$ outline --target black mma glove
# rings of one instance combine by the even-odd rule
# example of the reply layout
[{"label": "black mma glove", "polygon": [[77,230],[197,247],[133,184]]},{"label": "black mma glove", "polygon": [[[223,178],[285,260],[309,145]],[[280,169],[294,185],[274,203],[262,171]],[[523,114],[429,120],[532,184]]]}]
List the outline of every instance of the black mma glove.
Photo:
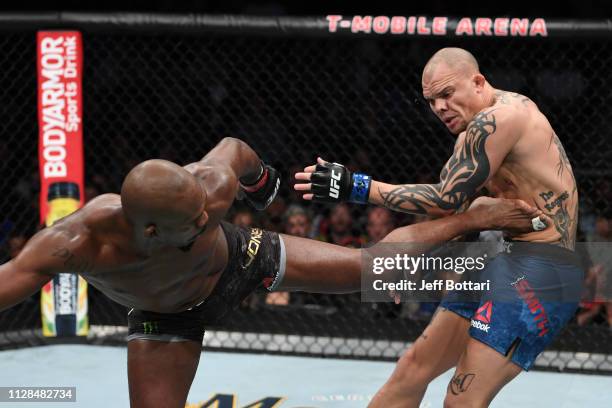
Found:
[{"label": "black mma glove", "polygon": [[244,192],[244,198],[248,205],[254,209],[260,211],[265,210],[271,203],[277,195],[280,184],[280,175],[278,171],[269,165],[265,165],[262,161],[262,171],[260,176],[256,182],[247,186],[241,181],[241,186]]},{"label": "black mma glove", "polygon": [[326,162],[324,165],[317,164],[315,171],[311,176],[311,180],[312,185],[311,190],[313,194],[313,201],[335,203],[346,201],[354,203],[364,204],[368,204],[371,182],[372,180],[370,176],[360,173],[352,173],[345,167],[342,164]]}]

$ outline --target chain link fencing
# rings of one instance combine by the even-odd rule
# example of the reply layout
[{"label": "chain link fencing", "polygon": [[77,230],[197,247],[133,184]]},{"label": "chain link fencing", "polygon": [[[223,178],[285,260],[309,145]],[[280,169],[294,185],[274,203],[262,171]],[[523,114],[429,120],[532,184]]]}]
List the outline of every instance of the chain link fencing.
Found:
[{"label": "chain link fencing", "polygon": [[[243,139],[283,174],[279,201],[265,214],[251,214],[256,224],[282,232],[284,210],[294,202],[306,207],[321,236],[325,236],[330,208],[306,203],[291,191],[293,172],[321,157],[342,163],[390,183],[433,182],[452,150],[454,139],[432,113],[421,95],[421,71],[428,58],[442,46],[459,46],[470,50],[479,61],[483,73],[494,87],[521,93],[535,101],[548,118],[565,147],[577,177],[581,201],[580,228],[582,240],[594,232],[597,219],[612,219],[612,171],[609,126],[612,95],[607,89],[612,80],[612,41],[599,38],[418,38],[309,36],[305,34],[251,35],[230,32],[130,32],[108,29],[88,30],[85,25],[83,94],[86,197],[119,190],[123,177],[132,166],[149,158],[162,158],[185,164],[198,160],[225,135]],[[312,295],[296,293],[276,305],[261,295],[251,296],[222,327],[211,327],[205,338],[205,347],[361,358],[395,359],[422,332],[436,305],[402,305],[361,303],[359,295]],[[3,261],[8,261],[23,239],[32,235],[38,227],[37,166],[36,53],[35,30],[0,32],[0,88],[2,116],[0,144],[1,240]],[[611,331],[602,320],[578,327],[574,320],[540,358],[536,366],[586,370],[612,370]],[[40,337],[39,294],[0,314],[0,347],[46,344],[53,340]],[[126,310],[90,286],[90,322],[93,328],[89,341],[125,344]],[[367,241],[365,207],[351,206],[352,245]],[[411,217],[397,216],[397,224],[413,222]]]}]

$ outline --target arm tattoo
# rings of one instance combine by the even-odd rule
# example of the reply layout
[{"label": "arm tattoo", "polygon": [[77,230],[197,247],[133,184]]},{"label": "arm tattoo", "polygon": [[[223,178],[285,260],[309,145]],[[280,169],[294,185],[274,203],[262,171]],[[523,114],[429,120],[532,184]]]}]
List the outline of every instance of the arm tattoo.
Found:
[{"label": "arm tattoo", "polygon": [[52,256],[59,258],[63,260],[63,265],[68,269],[70,273],[75,273],[80,274],[85,273],[90,270],[92,266],[92,262],[82,257],[78,257],[74,255],[71,251],[63,247],[56,250],[52,253]]},{"label": "arm tattoo", "polygon": [[485,143],[488,137],[496,131],[497,125],[493,110],[477,114],[467,127],[464,143],[456,148],[453,154],[442,170],[440,176],[440,183],[432,184],[402,185],[388,192],[384,192],[379,189],[379,193],[384,200],[383,205],[393,210],[425,214],[432,208],[438,208],[444,210],[456,210],[469,200],[476,192],[479,187],[484,184],[490,174],[490,164],[485,151]]},{"label": "arm tattoo", "polygon": [[469,387],[475,378],[475,374],[471,373],[457,373],[450,381],[448,388],[453,395],[458,395],[468,390]]}]

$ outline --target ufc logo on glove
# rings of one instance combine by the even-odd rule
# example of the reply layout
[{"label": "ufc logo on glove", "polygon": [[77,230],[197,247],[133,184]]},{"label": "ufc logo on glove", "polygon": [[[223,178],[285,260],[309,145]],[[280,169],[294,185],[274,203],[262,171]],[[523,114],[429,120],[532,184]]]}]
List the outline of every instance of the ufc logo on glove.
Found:
[{"label": "ufc logo on glove", "polygon": [[333,170],[332,169],[331,176],[331,182],[330,187],[329,196],[333,198],[339,198],[339,192],[340,186],[339,182],[341,179],[342,175],[341,173],[337,173]]}]

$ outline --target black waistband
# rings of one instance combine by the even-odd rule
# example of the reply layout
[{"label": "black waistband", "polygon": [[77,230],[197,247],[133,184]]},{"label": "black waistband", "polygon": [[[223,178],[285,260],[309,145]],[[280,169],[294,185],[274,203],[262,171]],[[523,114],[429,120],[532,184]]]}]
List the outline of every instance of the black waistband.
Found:
[{"label": "black waistband", "polygon": [[582,269],[582,264],[578,255],[573,251],[563,247],[546,243],[520,241],[516,241],[505,239],[503,243],[503,252],[511,256],[538,256],[548,258],[557,262],[569,264],[572,264]]}]

